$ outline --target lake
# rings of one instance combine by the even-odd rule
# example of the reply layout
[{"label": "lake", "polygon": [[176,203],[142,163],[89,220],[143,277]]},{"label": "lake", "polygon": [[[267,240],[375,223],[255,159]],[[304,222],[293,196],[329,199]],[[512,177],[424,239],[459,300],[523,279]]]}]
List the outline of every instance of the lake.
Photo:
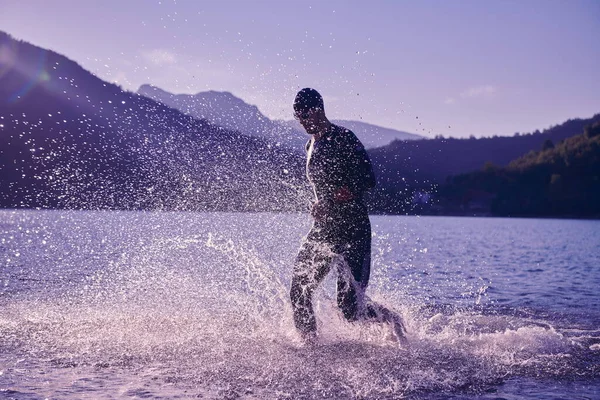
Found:
[{"label": "lake", "polygon": [[306,214],[234,213],[97,212],[0,210],[0,398],[30,399],[133,398],[306,399],[509,399],[600,398],[600,221],[386,216],[373,216],[372,279],[366,295],[394,309],[404,318],[408,333],[408,345],[398,346],[388,326],[371,323],[345,323],[335,305],[335,276],[331,273],[315,297],[320,337],[314,346],[303,345],[294,330],[288,296],[291,265],[311,222]]}]

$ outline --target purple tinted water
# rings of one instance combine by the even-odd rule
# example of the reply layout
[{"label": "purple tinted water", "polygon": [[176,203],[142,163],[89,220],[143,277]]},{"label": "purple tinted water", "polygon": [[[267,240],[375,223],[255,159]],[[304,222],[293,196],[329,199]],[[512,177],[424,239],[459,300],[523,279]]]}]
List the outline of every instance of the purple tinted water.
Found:
[{"label": "purple tinted water", "polygon": [[391,337],[389,326],[344,322],[335,306],[334,276],[328,278],[316,297],[320,336],[315,346],[305,346],[294,333],[288,299],[290,267],[309,222],[307,215],[266,214],[18,211],[0,211],[0,398],[202,398],[350,399],[415,398],[432,399],[600,398],[600,310],[597,292],[600,282],[600,221],[453,218],[441,217],[373,217],[373,273],[367,295],[397,310],[407,324],[409,344],[402,349]]}]

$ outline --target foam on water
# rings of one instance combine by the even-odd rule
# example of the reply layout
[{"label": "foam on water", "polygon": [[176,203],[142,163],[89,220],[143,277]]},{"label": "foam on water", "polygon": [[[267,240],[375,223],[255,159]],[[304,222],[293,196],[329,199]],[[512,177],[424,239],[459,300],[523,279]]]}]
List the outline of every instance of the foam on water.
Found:
[{"label": "foam on water", "polygon": [[289,256],[283,258],[276,252],[259,251],[253,242],[206,229],[202,233],[159,236],[137,245],[130,245],[112,261],[88,274],[81,284],[72,285],[59,292],[34,291],[25,295],[4,297],[0,311],[0,387],[5,387],[0,395],[22,398],[42,396],[65,398],[127,396],[139,397],[280,398],[402,398],[444,393],[481,394],[512,377],[532,376],[553,379],[595,378],[599,375],[597,343],[599,331],[559,329],[551,321],[488,307],[477,306],[454,308],[405,302],[402,293],[381,290],[392,283],[374,282],[371,297],[402,314],[407,327],[409,346],[401,347],[391,339],[391,328],[377,324],[345,322],[335,306],[334,277],[330,276],[318,293],[316,303],[320,336],[315,346],[304,345],[295,334],[288,297]]}]

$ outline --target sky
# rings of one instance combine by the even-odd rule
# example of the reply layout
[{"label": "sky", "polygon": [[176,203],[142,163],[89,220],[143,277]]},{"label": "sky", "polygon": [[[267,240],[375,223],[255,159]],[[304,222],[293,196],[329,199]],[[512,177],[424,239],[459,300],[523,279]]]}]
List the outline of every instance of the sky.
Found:
[{"label": "sky", "polygon": [[227,91],[256,106],[271,119],[291,119],[294,95],[303,87],[314,87],[324,96],[327,115],[332,119],[352,119],[432,137],[479,137],[530,132],[547,128],[571,118],[586,118],[600,112],[600,0],[445,1],[319,0],[312,1],[112,0],[95,1],[79,0],[0,0],[0,28],[14,37],[65,55],[100,77],[135,92],[141,84],[149,83],[174,93],[195,93],[208,90]]}]

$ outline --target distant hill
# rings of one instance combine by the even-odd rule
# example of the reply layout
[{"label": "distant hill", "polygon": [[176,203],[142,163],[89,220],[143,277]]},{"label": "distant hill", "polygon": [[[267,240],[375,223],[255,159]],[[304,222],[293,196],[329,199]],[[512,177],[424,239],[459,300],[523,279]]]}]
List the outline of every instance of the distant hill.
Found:
[{"label": "distant hill", "polygon": [[370,196],[371,211],[377,213],[410,213],[421,212],[420,200],[422,195],[435,197],[439,187],[445,184],[453,176],[479,170],[487,163],[502,167],[531,151],[539,150],[547,140],[557,143],[565,139],[581,133],[586,126],[600,120],[600,113],[589,119],[573,119],[540,132],[516,135],[512,137],[472,138],[468,139],[440,138],[429,140],[405,141],[396,141],[382,148],[371,149],[369,153],[373,162],[378,180],[378,187]]},{"label": "distant hill", "polygon": [[460,210],[465,213],[485,211],[493,215],[504,216],[535,216],[600,217],[600,121],[587,126],[584,133],[572,137],[555,144],[548,138],[539,151],[533,151],[513,161],[506,167],[499,167],[489,163],[479,171],[455,176],[440,190],[440,202],[445,211]]},{"label": "distant hill", "polygon": [[[259,111],[256,106],[248,104],[228,92],[207,91],[194,94],[173,94],[151,85],[143,85],[138,89],[137,93],[145,96],[177,109],[186,114],[198,118],[203,118],[214,124],[218,125],[247,134],[268,139],[287,147],[303,150],[305,144],[308,138],[300,124],[296,121],[271,120]],[[366,148],[374,148],[388,144],[395,140],[409,140],[424,139],[418,135],[356,121],[334,120],[333,122],[352,130],[361,140]]]},{"label": "distant hill", "polygon": [[567,138],[578,134],[583,131],[584,127],[600,119],[600,113],[593,117],[588,119],[572,119],[562,124],[543,131],[510,137],[474,138],[467,139],[439,138],[427,140],[405,141],[395,141],[389,145],[371,150],[370,155],[377,167],[379,176],[388,184],[393,186],[418,185],[428,182],[443,183],[447,177],[479,169],[487,162],[500,166],[505,166],[513,160],[533,150],[538,150],[547,139],[556,143]]},{"label": "distant hill", "polygon": [[15,39],[0,31],[0,59],[4,63],[0,72],[0,207],[35,207],[99,209],[288,210],[306,206],[310,194],[303,181],[303,157],[276,146],[270,141],[242,134],[183,114],[156,101],[123,90],[119,87],[101,80],[62,55]]},{"label": "distant hill", "polygon": [[142,85],[136,93],[160,102],[193,117],[207,120],[213,124],[221,126],[233,131],[237,131],[244,134],[263,138],[277,144],[302,152],[307,138],[303,131],[290,126],[273,121],[260,112],[256,106],[248,104],[228,92],[208,91],[195,94],[173,94],[151,85]]}]

